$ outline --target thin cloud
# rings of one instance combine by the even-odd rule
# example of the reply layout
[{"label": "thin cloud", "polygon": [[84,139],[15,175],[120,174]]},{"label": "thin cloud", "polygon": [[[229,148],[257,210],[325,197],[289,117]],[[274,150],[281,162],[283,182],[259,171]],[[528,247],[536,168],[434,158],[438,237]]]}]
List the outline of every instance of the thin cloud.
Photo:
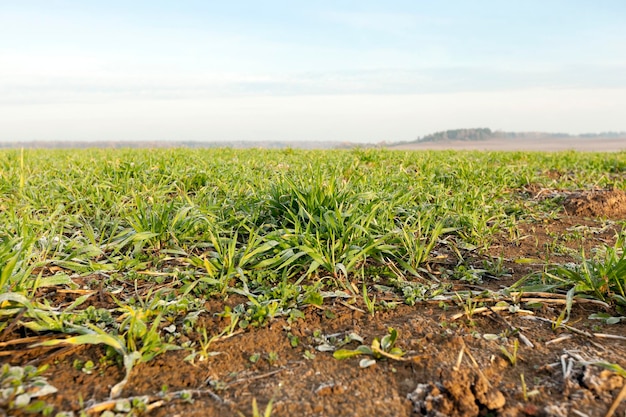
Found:
[{"label": "thin cloud", "polygon": [[626,66],[608,66],[580,65],[574,66],[537,68],[531,69],[506,69],[471,67],[454,67],[412,70],[398,69],[387,69],[363,71],[328,71],[285,74],[257,74],[209,73],[192,75],[164,73],[141,75],[83,72],[77,71],[69,76],[52,73],[44,76],[20,75],[0,75],[0,103],[15,104],[69,102],[95,102],[126,99],[144,99],[165,100],[198,99],[217,97],[332,95],[375,94],[380,95],[432,94],[461,92],[500,91],[539,88],[559,89],[578,88],[626,88]]}]

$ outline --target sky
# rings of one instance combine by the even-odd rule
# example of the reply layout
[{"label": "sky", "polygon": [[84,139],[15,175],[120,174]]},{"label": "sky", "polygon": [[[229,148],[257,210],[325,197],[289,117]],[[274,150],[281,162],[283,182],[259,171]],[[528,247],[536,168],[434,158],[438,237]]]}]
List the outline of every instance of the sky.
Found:
[{"label": "sky", "polygon": [[626,2],[622,0],[529,0],[493,1],[479,0],[296,1],[96,0],[0,0],[0,141],[178,140],[183,141],[316,141],[387,142],[412,140],[436,131],[459,128],[488,127],[495,130],[579,133],[626,130]]}]

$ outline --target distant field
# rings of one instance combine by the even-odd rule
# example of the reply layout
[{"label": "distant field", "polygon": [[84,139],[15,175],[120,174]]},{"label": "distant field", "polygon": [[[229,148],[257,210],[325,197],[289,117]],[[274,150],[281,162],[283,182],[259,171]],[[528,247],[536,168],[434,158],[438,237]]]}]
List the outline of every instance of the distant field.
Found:
[{"label": "distant field", "polygon": [[[452,416],[505,415],[604,415],[622,388],[626,374],[626,153],[401,151],[366,149],[322,151],[245,149],[92,149],[84,150],[0,150],[0,363],[0,415],[215,416],[310,416],[430,415],[428,409]],[[480,148],[486,143],[465,143]]]},{"label": "distant field", "polygon": [[626,138],[612,139],[577,139],[492,139],[476,141],[455,141],[435,142],[415,143],[390,147],[390,149],[405,150],[442,150],[446,149],[467,150],[513,151],[561,151],[570,150],[596,152],[605,152],[626,151]]}]

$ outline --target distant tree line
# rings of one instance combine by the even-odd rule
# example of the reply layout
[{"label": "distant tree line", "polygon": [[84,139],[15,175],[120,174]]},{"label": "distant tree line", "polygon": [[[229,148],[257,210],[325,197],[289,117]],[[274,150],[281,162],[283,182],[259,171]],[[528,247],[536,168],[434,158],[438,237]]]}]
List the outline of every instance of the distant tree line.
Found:
[{"label": "distant tree line", "polygon": [[473,141],[484,140],[497,137],[497,133],[488,128],[471,128],[467,129],[458,129],[442,131],[427,135],[417,140],[420,142],[431,142],[451,140],[460,141]]},{"label": "distant tree line", "polygon": [[594,138],[601,138],[605,139],[616,138],[626,138],[626,132],[612,132],[588,133],[577,135],[573,135],[566,133],[528,132],[516,132],[494,131],[488,128],[469,128],[465,129],[460,129],[448,130],[434,133],[418,138],[415,142],[430,142],[453,141],[478,141],[490,139],[556,139],[579,138],[583,139]]},{"label": "distant tree line", "polygon": [[597,137],[606,138],[619,138],[626,137],[626,132],[621,132],[607,131],[609,132],[593,133],[587,133],[579,135],[580,137],[587,138],[599,138]]}]

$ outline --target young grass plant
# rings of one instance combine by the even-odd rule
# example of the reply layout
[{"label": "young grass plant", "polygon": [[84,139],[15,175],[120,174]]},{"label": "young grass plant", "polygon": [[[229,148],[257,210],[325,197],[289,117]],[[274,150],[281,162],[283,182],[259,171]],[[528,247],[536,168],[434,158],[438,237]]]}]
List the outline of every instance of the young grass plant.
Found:
[{"label": "young grass plant", "polygon": [[363,281],[362,288],[362,293],[363,299],[367,309],[371,316],[374,316],[376,307],[376,296],[373,297],[373,299],[370,299],[365,281]]},{"label": "young grass plant", "polygon": [[41,343],[35,346],[53,346],[61,344],[77,346],[90,344],[97,345],[104,345],[110,347],[122,357],[125,370],[125,375],[122,381],[121,381],[111,388],[110,394],[111,398],[117,398],[121,395],[122,391],[128,380],[134,366],[141,358],[141,353],[135,351],[130,353],[126,347],[125,342],[122,338],[108,334],[104,331],[96,326],[89,326],[90,333],[63,339],[59,339],[49,340]]},{"label": "young grass plant", "polygon": [[500,346],[500,350],[502,354],[506,357],[513,367],[515,367],[517,362],[518,357],[517,353],[518,353],[519,344],[518,339],[514,339],[512,352],[511,350],[510,352],[504,345]]},{"label": "young grass plant", "polygon": [[[265,240],[254,229],[246,229],[242,237],[247,237],[247,241],[240,242],[240,233],[237,229],[231,234],[225,236],[216,231],[208,231],[207,235],[212,249],[201,258],[192,259],[193,263],[203,268],[208,276],[198,281],[214,285],[219,293],[224,294],[233,284],[233,280],[237,279],[243,284],[246,291],[248,278],[257,271],[270,270],[284,263],[282,254],[276,254],[271,250],[280,243],[274,240]],[[190,287],[187,292],[191,291]]]},{"label": "young grass plant", "polygon": [[0,237],[0,293],[5,292],[16,292],[20,293],[31,287],[31,273],[34,267],[27,265],[31,256],[32,246],[30,240],[18,239],[12,239]]},{"label": "young grass plant", "polygon": [[581,256],[582,260],[580,264],[576,265],[557,266],[547,273],[548,277],[564,286],[573,286],[574,293],[587,295],[602,301],[615,303],[622,309],[626,308],[626,253],[623,248],[624,235],[621,235],[614,247],[607,247],[596,258],[588,259],[583,252]]},{"label": "young grass plant", "polygon": [[308,256],[312,261],[306,274],[312,274],[320,267],[327,271],[335,279],[347,279],[349,275],[369,257],[375,258],[379,253],[390,247],[385,244],[385,239],[375,235],[372,226],[376,209],[371,206],[369,214],[359,214],[354,206],[348,211],[343,212],[337,211],[323,213],[323,223],[312,228],[312,224],[307,225],[308,230],[297,237],[300,243],[297,248]]},{"label": "young grass plant", "polygon": [[456,300],[457,298],[457,303],[463,310],[467,318],[471,323],[476,310],[479,306],[480,302],[474,299],[471,292],[465,294],[465,297],[459,293],[455,291]]},{"label": "young grass plant", "polygon": [[299,258],[303,253],[310,260],[307,275],[314,274],[320,267],[335,279],[344,280],[368,257],[373,257],[390,247],[377,232],[377,217],[380,213],[382,202],[376,201],[372,193],[360,193],[351,191],[348,185],[339,183],[336,179],[327,180],[319,172],[311,180],[298,184],[291,180],[285,180],[283,185],[273,188],[268,204],[270,208],[271,222],[285,228],[284,240],[286,245],[296,250]]},{"label": "young grass plant", "polygon": [[388,334],[382,337],[382,339],[375,338],[372,342],[370,346],[365,345],[361,345],[354,350],[342,349],[336,350],[333,354],[333,358],[341,360],[363,355],[371,357],[363,359],[359,362],[360,367],[365,368],[375,364],[377,360],[385,358],[399,361],[403,361],[404,359],[405,352],[395,345],[398,335],[397,330],[389,328]]},{"label": "young grass plant", "polygon": [[[271,417],[273,406],[274,398],[271,399],[268,403],[262,415],[261,413],[258,406],[256,398],[252,398],[252,417]],[[238,412],[239,417],[246,417],[244,413]]]},{"label": "young grass plant", "polygon": [[420,215],[415,219],[406,220],[402,226],[393,233],[394,253],[398,254],[394,259],[404,270],[414,276],[420,276],[418,271],[420,267],[428,258],[438,239],[444,231],[443,222],[440,221],[433,224],[430,219],[423,219]]},{"label": "young grass plant", "polygon": [[[140,361],[147,362],[158,354],[177,347],[163,343],[159,334],[160,314],[155,318],[149,327],[145,320],[153,314],[143,309],[135,309],[129,305],[122,305],[121,309],[125,312],[121,317],[121,322],[115,331],[103,329],[92,323],[76,324],[81,320],[82,314],[76,309],[89,298],[90,294],[80,297],[62,312],[56,312],[46,302],[43,306],[30,301],[22,295],[15,293],[0,294],[0,305],[20,305],[25,308],[23,326],[35,332],[54,332],[78,335],[70,337],[45,341],[33,346],[53,346],[61,344],[77,346],[90,344],[107,346],[121,356],[126,373],[124,379],[112,388],[110,395],[114,398],[120,395],[123,388],[126,383],[135,364]],[[8,309],[2,313],[11,313]]]}]

